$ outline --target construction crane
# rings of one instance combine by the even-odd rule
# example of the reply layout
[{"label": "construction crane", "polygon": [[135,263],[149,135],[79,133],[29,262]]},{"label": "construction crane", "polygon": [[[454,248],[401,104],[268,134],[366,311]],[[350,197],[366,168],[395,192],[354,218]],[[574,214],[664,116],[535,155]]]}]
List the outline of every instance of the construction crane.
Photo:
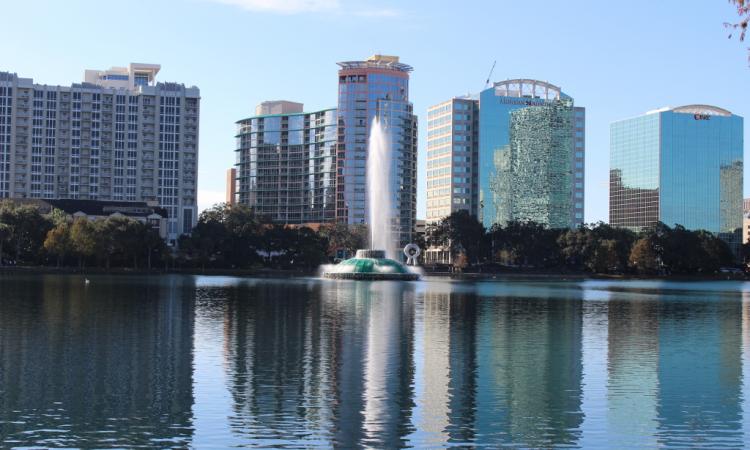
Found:
[{"label": "construction crane", "polygon": [[496,66],[496,59],[493,63],[485,84],[484,89],[486,89],[490,86],[492,74],[493,74],[495,66]]}]

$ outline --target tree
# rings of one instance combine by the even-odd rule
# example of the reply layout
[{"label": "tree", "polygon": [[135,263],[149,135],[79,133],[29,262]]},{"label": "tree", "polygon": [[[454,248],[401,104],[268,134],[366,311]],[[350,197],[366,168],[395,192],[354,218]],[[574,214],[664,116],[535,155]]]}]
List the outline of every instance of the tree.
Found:
[{"label": "tree", "polygon": [[453,260],[453,266],[454,270],[460,273],[468,266],[468,258],[465,252],[459,252]]},{"label": "tree", "polygon": [[587,268],[595,273],[607,273],[611,271],[616,271],[620,270],[618,254],[617,253],[617,241],[610,239],[603,239],[596,242],[592,257],[587,262]]},{"label": "tree", "polygon": [[285,262],[291,266],[300,266],[309,270],[314,268],[325,262],[328,248],[328,242],[327,238],[307,227],[301,227],[299,228],[290,230],[290,238],[284,250],[285,258]]},{"label": "tree", "polygon": [[71,251],[72,247],[71,238],[71,228],[69,222],[61,222],[49,231],[44,242],[44,249],[56,257],[56,263],[57,267],[60,267],[62,262],[67,254]]},{"label": "tree", "polygon": [[654,247],[654,243],[650,237],[642,237],[635,242],[631,251],[629,259],[630,265],[634,267],[636,271],[642,274],[656,274],[659,270],[659,255]]},{"label": "tree", "polygon": [[155,253],[161,257],[162,257],[169,251],[164,241],[156,230],[150,227],[146,227],[143,233],[142,240],[143,247],[145,248],[147,255],[147,267],[150,271],[152,268],[152,257]]},{"label": "tree", "polygon": [[558,266],[561,262],[562,256],[557,241],[563,230],[548,229],[544,225],[533,222],[525,222],[513,221],[503,226],[495,224],[489,232],[493,254],[497,258],[501,258],[501,264],[522,265],[537,267],[551,267]]},{"label": "tree", "polygon": [[144,241],[146,229],[146,225],[132,218],[124,217],[111,218],[115,221],[117,233],[116,238],[118,240],[119,248],[124,258],[132,261],[133,269],[138,269],[138,256],[145,252]]},{"label": "tree", "polygon": [[488,252],[486,231],[483,225],[466,210],[458,210],[446,217],[437,224],[430,227],[426,241],[428,245],[439,246],[448,249],[453,257],[463,252],[469,264],[477,263],[486,258]]},{"label": "tree", "polygon": [[202,212],[196,226],[189,236],[180,237],[180,247],[182,257],[191,261],[199,263],[204,269],[207,264],[220,266],[241,267],[247,267],[258,261],[259,257],[257,252],[265,224],[261,217],[255,214],[253,209],[243,205],[219,204]]},{"label": "tree", "polygon": [[[744,41],[750,21],[750,1],[746,0],[729,0],[729,3],[736,7],[739,18],[738,22],[725,23],[724,26],[731,30],[729,36],[730,40],[736,32],[741,42]],[[750,61],[750,55],[749,57],[749,63]]]},{"label": "tree", "polygon": [[69,215],[62,210],[57,208],[53,208],[47,216],[47,217],[54,227],[60,224],[65,222],[69,222]]},{"label": "tree", "polygon": [[95,229],[96,254],[99,256],[99,263],[100,265],[103,258],[107,270],[111,267],[112,257],[117,255],[119,248],[119,243],[117,239],[117,223],[110,217],[94,222]]},{"label": "tree", "polygon": [[353,255],[359,249],[367,248],[368,242],[368,229],[366,225],[359,224],[351,225],[337,222],[323,226],[319,229],[319,234],[323,237],[327,239],[328,245],[327,254],[334,259],[341,250],[347,255]]},{"label": "tree", "polygon": [[5,201],[0,204],[0,223],[4,223],[10,226],[11,232],[8,238],[8,242],[13,251],[16,262],[31,264],[42,262],[43,257],[42,247],[48,231],[52,226],[51,222],[41,214],[37,206],[26,204],[17,204],[12,201]]},{"label": "tree", "polygon": [[70,239],[73,251],[78,255],[80,268],[84,268],[85,259],[95,254],[97,247],[97,230],[91,222],[85,218],[77,218],[73,223],[70,230]]},{"label": "tree", "polygon": [[625,270],[628,266],[628,260],[635,235],[632,231],[626,229],[613,227],[602,222],[596,224],[584,226],[573,230],[568,230],[561,233],[558,239],[558,243],[564,263],[569,267],[601,273]]},{"label": "tree", "polygon": [[3,250],[5,241],[12,235],[12,229],[9,225],[4,223],[0,223],[0,266],[4,265],[3,264]]}]

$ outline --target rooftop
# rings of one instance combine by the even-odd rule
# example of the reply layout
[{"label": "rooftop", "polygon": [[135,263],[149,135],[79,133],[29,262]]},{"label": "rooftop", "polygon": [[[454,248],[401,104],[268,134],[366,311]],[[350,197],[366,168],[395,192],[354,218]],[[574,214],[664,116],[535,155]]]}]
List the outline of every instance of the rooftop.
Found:
[{"label": "rooftop", "polygon": [[255,112],[256,116],[267,115],[289,114],[296,113],[302,113],[304,109],[303,103],[301,103],[283,100],[276,100],[274,101],[265,101],[256,106]]},{"label": "rooftop", "polygon": [[702,104],[692,104],[676,107],[664,107],[649,111],[645,114],[654,114],[669,111],[677,113],[712,116],[719,116],[728,117],[733,114],[729,111],[719,107]]},{"label": "rooftop", "polygon": [[535,98],[549,100],[558,100],[562,97],[568,97],[562,92],[560,87],[544,81],[531,79],[511,79],[493,83],[493,87],[496,96],[506,97],[529,98]]},{"label": "rooftop", "polygon": [[375,54],[371,56],[364,61],[348,61],[336,63],[343,69],[352,69],[375,68],[386,69],[404,72],[409,72],[414,71],[412,67],[399,61],[399,57],[395,56]]}]

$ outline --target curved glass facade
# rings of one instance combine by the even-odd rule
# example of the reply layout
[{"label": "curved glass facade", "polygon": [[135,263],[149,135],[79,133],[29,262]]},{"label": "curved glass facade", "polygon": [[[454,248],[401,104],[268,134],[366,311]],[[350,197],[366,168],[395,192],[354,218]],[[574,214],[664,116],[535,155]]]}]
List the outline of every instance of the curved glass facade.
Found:
[{"label": "curved glass facade", "polygon": [[[534,220],[552,227],[576,227],[584,222],[585,133],[585,108],[572,106],[572,98],[561,92],[557,87],[533,80],[513,80],[496,84],[480,93],[479,110],[479,208],[480,219],[487,228],[513,220]],[[517,149],[528,155],[535,154],[542,149],[535,144],[526,150],[521,148],[534,140],[528,130],[536,127],[542,129],[545,136],[557,136],[554,140],[565,139],[564,152],[569,159],[555,170],[570,171],[565,190],[570,196],[562,203],[539,202],[531,193],[542,188],[541,178],[520,176],[531,185],[521,186],[507,177],[512,173],[533,173],[538,161],[528,160],[528,167],[519,160],[511,164],[511,142],[515,140]],[[544,111],[544,106],[555,104],[560,101],[570,102],[570,117],[565,120],[566,129],[559,129],[560,123],[545,122],[548,113],[533,112],[527,116],[519,114],[515,130],[511,124],[514,112],[526,109]],[[563,220],[554,219],[550,222],[550,217],[560,215],[548,208],[567,207],[567,218]],[[545,168],[557,163],[550,161],[544,161]],[[545,157],[559,158],[557,153],[550,153]],[[507,172],[497,172],[500,167],[506,167]],[[525,204],[523,213],[517,208]],[[515,139],[513,133],[519,135]]]},{"label": "curved glass facade", "polygon": [[496,178],[490,182],[494,200],[493,205],[496,215],[495,223],[505,225],[511,220],[532,221],[553,228],[566,228],[571,226],[572,178],[572,166],[574,146],[573,136],[570,132],[574,117],[571,101],[559,101],[548,105],[523,108],[512,112],[510,124],[510,144],[498,149],[494,156]]},{"label": "curved glass facade", "polygon": [[678,110],[665,110],[611,124],[610,215],[610,224],[639,230],[660,221],[670,226],[678,224],[693,230],[701,229],[715,233],[730,243],[734,250],[738,250],[741,239],[743,204],[743,118],[732,114],[710,114],[683,112]]},{"label": "curved glass facade", "polygon": [[393,211],[387,212],[391,217],[393,236],[397,236],[399,246],[403,246],[410,242],[416,219],[417,120],[409,99],[409,74],[411,67],[401,64],[388,64],[375,57],[365,61],[338,63],[343,68],[339,71],[337,181],[336,214],[337,220],[349,224],[368,223],[368,211],[366,169],[368,142],[373,119],[377,116],[388,132],[392,152],[391,171],[393,183],[391,187]]},{"label": "curved glass facade", "polygon": [[335,219],[335,155],[337,130],[336,109],[330,109],[316,112],[274,115],[252,117],[238,122],[237,148],[238,203],[253,207],[257,213],[267,217],[274,222],[293,224],[327,222]]}]

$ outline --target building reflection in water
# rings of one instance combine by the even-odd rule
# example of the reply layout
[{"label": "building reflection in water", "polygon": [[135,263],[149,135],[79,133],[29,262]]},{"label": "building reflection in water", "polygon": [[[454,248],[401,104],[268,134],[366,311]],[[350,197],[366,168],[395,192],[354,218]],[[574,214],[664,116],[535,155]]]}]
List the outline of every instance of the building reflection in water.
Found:
[{"label": "building reflection in water", "polygon": [[320,284],[268,283],[241,287],[229,293],[224,327],[227,338],[231,343],[226,353],[231,392],[234,403],[233,430],[251,440],[269,445],[279,445],[293,441],[313,445],[321,439],[329,440],[337,446],[348,448],[364,445],[375,447],[393,447],[402,445],[404,436],[408,434],[412,407],[413,351],[413,297],[408,284],[334,282],[322,288]]},{"label": "building reflection in water", "polygon": [[659,397],[657,409],[659,418],[658,440],[661,446],[693,446],[697,437],[711,442],[711,446],[743,447],[741,398],[742,392],[742,369],[741,362],[742,340],[742,304],[739,292],[691,293],[677,297],[666,293],[659,296],[658,309],[658,367]]},{"label": "building reflection in water", "polygon": [[607,407],[605,415],[608,421],[607,439],[610,444],[623,448],[653,448],[658,446],[656,439],[657,423],[659,340],[658,303],[643,296],[637,301],[625,298],[610,298],[607,306],[608,332],[607,339],[608,375],[606,389]]},{"label": "building reflection in water", "polygon": [[192,434],[192,378],[193,288],[189,279],[166,277],[157,282],[146,279],[126,280],[115,277],[92,277],[91,285],[85,285],[82,277],[36,276],[2,280],[2,297],[0,301],[0,446],[69,447],[119,447],[188,445]]},{"label": "building reflection in water", "polygon": [[478,333],[478,413],[476,429],[478,443],[489,445],[498,441],[509,445],[529,447],[547,447],[557,445],[575,445],[579,437],[579,428],[583,418],[581,410],[582,344],[582,301],[579,292],[554,291],[541,287],[534,287],[534,297],[507,295],[480,298]]},{"label": "building reflection in water", "polygon": [[410,283],[301,280],[245,280],[215,277],[97,278],[87,287],[79,277],[20,277],[0,284],[0,446],[97,447],[221,447],[250,445],[260,447],[499,447],[744,447],[750,418],[744,382],[750,356],[750,298],[741,285],[631,281],[462,283],[436,281]]},{"label": "building reflection in water", "polygon": [[415,338],[417,361],[414,422],[416,431],[409,438],[409,444],[421,447],[438,448],[450,445],[473,443],[476,402],[476,298],[466,292],[452,292],[450,284],[435,285],[421,293],[416,304],[418,333]]}]

